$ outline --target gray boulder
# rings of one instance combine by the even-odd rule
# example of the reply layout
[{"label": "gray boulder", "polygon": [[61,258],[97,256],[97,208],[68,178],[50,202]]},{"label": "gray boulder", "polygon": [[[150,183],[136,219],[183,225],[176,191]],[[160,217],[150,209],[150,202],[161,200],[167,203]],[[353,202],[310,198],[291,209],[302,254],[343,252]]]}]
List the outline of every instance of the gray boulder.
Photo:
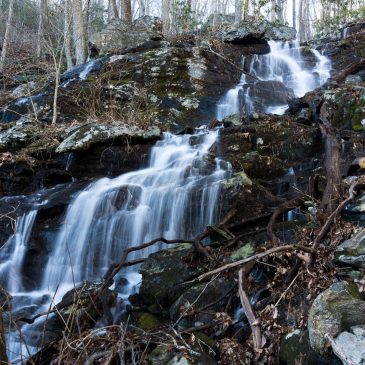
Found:
[{"label": "gray boulder", "polygon": [[339,245],[336,250],[336,258],[337,262],[343,264],[352,266],[358,268],[365,268],[365,229],[362,229],[358,232],[348,240]]},{"label": "gray boulder", "polygon": [[161,40],[163,37],[161,32],[162,30],[162,23],[159,18],[150,16],[144,16],[139,18],[132,23],[130,23],[121,19],[114,19],[109,23],[105,29],[100,32],[96,33],[91,36],[91,42],[95,44],[102,54],[112,53],[135,47],[145,42],[153,40]]},{"label": "gray boulder", "polygon": [[266,20],[258,21],[251,20],[249,21],[243,21],[238,24],[233,24],[223,27],[216,35],[225,42],[242,44],[259,43],[265,43],[270,40],[283,41],[289,41],[296,38],[296,30],[291,27],[283,25],[276,26]]},{"label": "gray boulder", "polygon": [[[351,364],[361,365],[365,365],[365,325],[361,326],[357,326],[351,327],[350,331],[342,332],[335,340],[336,345],[341,348],[342,352],[351,362]],[[337,352],[334,350],[335,354]]]},{"label": "gray boulder", "polygon": [[308,328],[311,347],[317,352],[323,354],[328,348],[325,336],[327,333],[333,337],[352,326],[365,324],[365,303],[361,298],[356,285],[345,282],[339,282],[334,284],[329,288],[320,294],[314,301],[309,313],[308,324]]},{"label": "gray boulder", "polygon": [[156,127],[151,127],[146,130],[144,130],[134,125],[120,124],[106,124],[104,125],[88,123],[70,131],[70,133],[62,143],[57,147],[56,152],[61,153],[68,152],[72,152],[80,150],[86,150],[90,148],[90,146],[99,143],[104,143],[111,140],[116,140],[126,138],[134,138],[148,140],[158,139],[160,135],[160,130]]}]

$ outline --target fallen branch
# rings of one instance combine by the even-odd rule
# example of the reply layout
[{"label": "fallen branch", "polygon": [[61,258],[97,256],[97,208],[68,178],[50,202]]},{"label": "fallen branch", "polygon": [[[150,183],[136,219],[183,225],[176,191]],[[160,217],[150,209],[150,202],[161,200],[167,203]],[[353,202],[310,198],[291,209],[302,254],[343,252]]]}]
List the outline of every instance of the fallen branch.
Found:
[{"label": "fallen branch", "polygon": [[250,301],[247,295],[243,289],[242,276],[243,278],[243,269],[240,269],[238,275],[238,282],[239,294],[242,306],[251,328],[253,337],[254,348],[257,353],[262,347],[262,340],[261,331],[258,318],[256,318],[250,303]]},{"label": "fallen branch", "polygon": [[334,77],[333,78],[334,81],[340,82],[344,81],[347,76],[351,74],[355,73],[365,68],[365,59],[361,59],[360,61],[352,63]]},{"label": "fallen branch", "polygon": [[264,252],[256,254],[247,258],[231,263],[225,265],[201,275],[195,279],[189,282],[189,284],[202,281],[203,280],[224,271],[239,267],[251,261],[255,261],[269,255],[274,254],[285,251],[294,251],[298,250],[310,253],[315,252],[311,248],[300,245],[287,245],[283,246],[275,247]]}]

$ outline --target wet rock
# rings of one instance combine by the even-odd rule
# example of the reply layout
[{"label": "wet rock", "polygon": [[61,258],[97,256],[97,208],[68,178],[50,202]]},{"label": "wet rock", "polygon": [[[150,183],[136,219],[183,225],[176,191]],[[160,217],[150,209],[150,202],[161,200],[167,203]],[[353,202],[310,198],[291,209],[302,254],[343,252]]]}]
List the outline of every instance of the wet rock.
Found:
[{"label": "wet rock", "polygon": [[162,31],[162,23],[159,18],[150,16],[144,16],[137,19],[131,24],[128,22],[121,19],[114,19],[108,23],[107,27],[101,31],[92,35],[90,40],[99,48],[101,54],[116,53],[127,49],[135,47],[140,44],[152,40],[159,40],[163,38],[161,31]]},{"label": "wet rock", "polygon": [[361,326],[357,326],[351,327],[350,332],[344,332],[340,333],[335,340],[336,345],[340,348],[342,352],[351,362],[351,364],[357,365],[361,365],[365,364],[365,325]]},{"label": "wet rock", "polygon": [[341,264],[348,265],[358,268],[365,268],[365,230],[362,229],[349,239],[339,245],[336,250],[336,261]]},{"label": "wet rock", "polygon": [[234,127],[236,127],[242,125],[242,119],[243,119],[240,115],[236,114],[237,115],[231,115],[224,118],[222,122],[225,128]]},{"label": "wet rock", "polygon": [[308,331],[302,331],[298,329],[282,337],[280,344],[280,348],[279,355],[280,364],[285,365],[295,365],[299,363],[303,365],[341,365],[342,363],[337,357],[330,353],[328,356],[321,356],[315,352],[311,349],[308,335]]},{"label": "wet rock", "polygon": [[[355,214],[359,214],[365,213],[365,193],[361,193],[355,198],[353,202],[348,204],[345,208],[346,212]],[[348,175],[350,176],[363,175],[364,171],[361,167],[361,166],[357,164],[355,159],[350,167],[348,171]]]},{"label": "wet rock", "polygon": [[259,81],[250,86],[250,96],[256,112],[265,112],[269,105],[283,105],[287,104],[289,98],[293,98],[295,96],[293,90],[285,86],[282,82],[278,81]]},{"label": "wet rock", "polygon": [[146,140],[158,139],[160,135],[160,130],[156,127],[152,127],[147,130],[143,130],[134,125],[121,124],[107,125],[86,124],[76,129],[76,131],[72,131],[68,137],[57,147],[56,152],[60,153],[77,151],[80,150],[85,150],[89,149],[91,145],[103,143],[112,140],[131,138]]},{"label": "wet rock", "polygon": [[[186,290],[175,302],[170,309],[170,317],[173,322],[177,321],[183,314],[193,310],[197,310],[211,304],[216,303],[208,309],[220,312],[223,310],[225,293],[228,293],[231,289],[234,281],[223,279],[217,279],[209,283],[204,283],[196,285]],[[188,317],[182,318],[179,322],[179,326],[185,328],[189,328],[193,326],[197,323],[201,325],[211,323],[214,319],[214,314],[205,313],[198,313],[193,317]],[[222,298],[222,302],[216,302],[221,298]]]},{"label": "wet rock", "polygon": [[259,21],[250,20],[252,21],[243,21],[238,24],[231,24],[219,31],[217,35],[224,41],[227,42],[243,44],[254,43],[265,43],[269,40],[284,41],[289,41],[296,38],[296,30],[288,26],[276,26],[265,20]]},{"label": "wet rock", "polygon": [[180,244],[173,248],[160,251],[150,255],[146,261],[142,265],[139,271],[142,275],[142,281],[140,289],[140,295],[146,304],[153,304],[157,303],[163,306],[167,306],[168,304],[173,302],[177,299],[181,292],[179,285],[191,279],[199,274],[201,271],[195,264],[190,265],[183,260],[191,251],[191,244]]},{"label": "wet rock", "polygon": [[0,308],[0,362],[4,364],[8,364],[8,359],[6,349],[5,334],[4,330],[2,314],[2,310]]},{"label": "wet rock", "polygon": [[79,65],[65,72],[61,76],[60,81],[62,86],[66,88],[70,81],[82,80],[89,76],[90,74],[101,71],[102,68],[109,58],[107,57],[99,57],[101,58],[91,60],[81,65]]},{"label": "wet rock", "polygon": [[344,330],[352,326],[365,324],[365,303],[361,298],[356,285],[345,282],[339,282],[334,284],[329,288],[323,292],[315,299],[309,312],[308,327],[310,342],[312,349],[321,354],[325,353],[328,347],[325,335],[327,333],[334,337]]},{"label": "wet rock", "polygon": [[87,327],[90,323],[94,323],[103,315],[111,316],[111,313],[105,313],[105,310],[110,307],[116,298],[115,293],[109,290],[105,290],[104,293],[95,300],[95,294],[100,290],[104,283],[83,282],[83,283],[66,293],[63,297],[60,303],[56,305],[57,310],[56,313],[63,323],[69,323],[67,324],[75,323],[76,316],[82,324]]}]

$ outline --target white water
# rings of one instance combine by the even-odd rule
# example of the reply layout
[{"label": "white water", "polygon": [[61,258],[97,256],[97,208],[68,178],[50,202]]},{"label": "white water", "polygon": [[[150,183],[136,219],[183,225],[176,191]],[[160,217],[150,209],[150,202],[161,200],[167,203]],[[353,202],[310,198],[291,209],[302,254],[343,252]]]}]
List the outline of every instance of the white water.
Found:
[{"label": "white water", "polygon": [[[301,53],[301,49],[298,42],[281,42],[269,41],[270,53],[265,55],[253,55],[250,67],[250,74],[260,81],[278,81],[282,83],[287,87],[293,90],[296,97],[302,97],[308,92],[324,84],[330,76],[331,66],[330,60],[316,50],[311,50],[317,61],[313,68],[309,68],[305,66]],[[254,104],[250,91],[250,87],[254,82],[249,83],[244,73],[238,85],[231,89],[222,97],[217,106],[217,110],[216,115],[218,120],[222,120],[227,116],[234,114],[243,114],[250,115],[255,111]],[[289,106],[275,103],[267,106],[265,112],[280,115],[284,114]],[[273,95],[273,100],[275,99],[275,95]],[[241,98],[242,92],[244,96]]]},{"label": "white water", "polygon": [[32,230],[35,219],[37,214],[37,210],[32,210],[28,213],[25,213],[17,219],[16,226],[16,233],[9,238],[0,251],[0,276],[2,281],[8,283],[7,289],[12,293],[16,293],[23,290],[22,281],[21,279],[22,275],[21,271],[27,244]]},{"label": "white water", "polygon": [[[53,297],[56,304],[67,291],[83,280],[100,280],[110,265],[120,258],[124,249],[160,237],[169,239],[192,238],[202,231],[207,224],[217,222],[220,212],[219,195],[221,184],[230,174],[230,165],[209,156],[209,150],[218,137],[218,131],[201,131],[195,135],[175,136],[171,134],[165,134],[164,139],[158,142],[152,150],[150,164],[148,168],[122,175],[113,179],[103,178],[93,183],[80,192],[68,208],[63,225],[54,244],[43,272],[41,285],[37,291],[29,293],[19,293],[23,290],[21,270],[21,263],[36,215],[36,209],[20,218],[16,234],[10,238],[9,242],[15,242],[15,246],[5,266],[14,266],[17,270],[8,270],[12,284],[5,287],[18,298],[17,310],[42,299]],[[16,359],[20,353],[24,353],[24,345],[19,345],[19,337],[15,331],[8,336],[9,346],[9,354],[12,360]],[[123,274],[131,281],[130,290],[140,281],[140,276],[133,270]],[[136,253],[129,258],[145,257],[152,252],[162,248],[161,244]],[[34,335],[33,325],[24,325],[22,330],[26,337]],[[37,312],[46,310],[49,301],[38,307]]]}]

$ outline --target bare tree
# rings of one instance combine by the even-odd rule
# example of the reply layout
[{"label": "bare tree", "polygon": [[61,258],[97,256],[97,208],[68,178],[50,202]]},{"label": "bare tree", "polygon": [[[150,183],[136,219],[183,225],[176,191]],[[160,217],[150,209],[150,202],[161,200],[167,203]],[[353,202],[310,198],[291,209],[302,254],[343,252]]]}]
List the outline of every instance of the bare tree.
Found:
[{"label": "bare tree", "polygon": [[73,25],[74,39],[76,59],[76,65],[83,64],[86,60],[87,56],[86,47],[86,32],[84,19],[83,8],[82,0],[73,0]]},{"label": "bare tree", "polygon": [[67,69],[71,69],[74,65],[72,57],[72,48],[71,35],[70,30],[72,22],[71,4],[71,0],[65,0],[64,7],[64,28],[65,50],[65,54],[67,66]]},{"label": "bare tree", "polygon": [[42,56],[42,47],[44,40],[44,20],[46,15],[47,7],[47,0],[40,0],[39,17],[38,27],[37,42],[36,56],[39,60]]},{"label": "bare tree", "polygon": [[121,4],[122,8],[123,19],[129,22],[132,22],[132,13],[131,0],[121,0]]},{"label": "bare tree", "polygon": [[162,3],[162,15],[163,29],[163,33],[166,34],[169,32],[170,26],[170,0],[163,0]]},{"label": "bare tree", "polygon": [[11,24],[12,24],[14,5],[14,0],[10,0],[9,5],[8,15],[6,24],[6,28],[3,41],[2,50],[0,58],[0,72],[3,72],[6,58],[7,54],[8,45],[9,41]]},{"label": "bare tree", "polygon": [[110,17],[112,19],[119,18],[118,8],[117,7],[116,0],[109,0]]},{"label": "bare tree", "polygon": [[239,23],[240,22],[242,18],[243,6],[243,1],[241,0],[235,0],[235,23]]}]

